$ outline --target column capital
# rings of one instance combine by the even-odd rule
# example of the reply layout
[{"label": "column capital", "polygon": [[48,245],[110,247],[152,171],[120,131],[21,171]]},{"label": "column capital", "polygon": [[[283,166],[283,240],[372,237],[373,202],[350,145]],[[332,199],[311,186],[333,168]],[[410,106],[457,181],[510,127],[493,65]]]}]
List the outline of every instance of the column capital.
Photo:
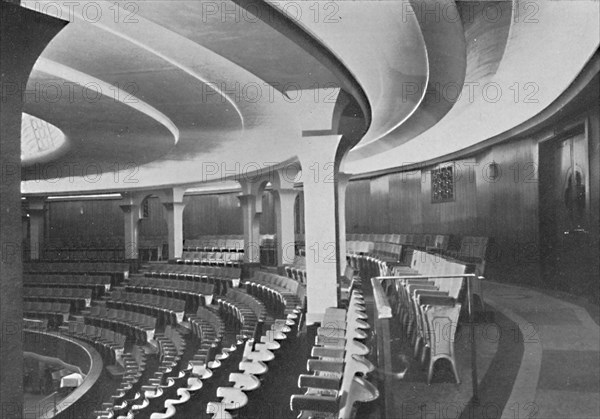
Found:
[{"label": "column capital", "polygon": [[48,208],[29,208],[28,207],[27,212],[30,216],[43,216],[48,210]]},{"label": "column capital", "polygon": [[129,191],[121,193],[122,197],[119,205],[127,206],[125,205],[140,205],[149,194],[145,192],[136,192]]},{"label": "column capital", "polygon": [[168,203],[183,203],[183,197],[185,193],[185,188],[179,187],[171,188],[160,190],[155,193],[163,204]]},{"label": "column capital", "polygon": [[123,204],[119,206],[125,216],[132,216],[136,217],[140,219],[142,218],[141,210],[141,206],[136,204]]},{"label": "column capital", "polygon": [[46,205],[46,201],[47,197],[45,196],[31,196],[26,198],[27,207],[29,211],[30,212],[38,210],[44,211],[47,209]]},{"label": "column capital", "polygon": [[284,198],[295,199],[300,191],[298,189],[288,188],[283,188],[279,189],[274,189],[273,192],[276,195],[280,198]]},{"label": "column capital", "polygon": [[266,186],[268,182],[272,181],[270,176],[264,177],[264,176],[256,179],[239,179],[238,182],[241,187],[242,195],[252,195],[259,196],[263,193]]},{"label": "column capital", "polygon": [[352,176],[351,174],[346,173],[342,172],[338,172],[336,176],[336,180],[339,186],[341,186],[346,187],[349,182]]},{"label": "column capital", "polygon": [[182,211],[186,204],[183,202],[163,202],[162,204],[167,210],[171,210],[182,209]]},{"label": "column capital", "polygon": [[271,182],[274,189],[289,189],[293,188],[297,178],[301,172],[301,166],[300,162],[296,161],[296,162],[289,163],[282,167],[281,167],[274,171],[273,179]]},{"label": "column capital", "polygon": [[252,194],[241,194],[236,196],[242,205],[250,205],[255,203],[256,201],[256,195]]}]

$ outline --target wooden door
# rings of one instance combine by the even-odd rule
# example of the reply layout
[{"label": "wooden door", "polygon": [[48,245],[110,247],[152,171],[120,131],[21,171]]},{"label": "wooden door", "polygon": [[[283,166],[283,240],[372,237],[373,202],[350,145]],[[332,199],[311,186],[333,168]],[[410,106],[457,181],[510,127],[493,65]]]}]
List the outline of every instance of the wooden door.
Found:
[{"label": "wooden door", "polygon": [[584,131],[580,130],[558,139],[549,141],[540,146],[540,230],[543,279],[553,287],[579,294],[583,294],[596,288],[598,283],[598,275],[594,258],[598,256],[594,250],[589,229],[591,221],[589,191],[589,163],[587,138]]}]

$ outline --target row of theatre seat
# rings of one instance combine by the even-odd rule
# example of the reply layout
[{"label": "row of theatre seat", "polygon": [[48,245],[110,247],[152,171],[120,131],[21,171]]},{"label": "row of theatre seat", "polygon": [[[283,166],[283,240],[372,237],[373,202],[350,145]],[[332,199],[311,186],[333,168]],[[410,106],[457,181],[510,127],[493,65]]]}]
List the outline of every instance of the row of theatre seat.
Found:
[{"label": "row of theatre seat", "polygon": [[40,331],[40,332],[49,330],[48,329],[48,319],[44,318],[38,319],[33,319],[24,317],[23,320],[23,328],[29,330],[36,331]]},{"label": "row of theatre seat", "polygon": [[184,280],[159,278],[135,277],[130,280],[125,286],[126,290],[160,295],[185,300],[185,312],[192,312],[196,310],[199,305],[211,305],[215,288],[215,285],[201,282]]},{"label": "row of theatre seat", "polygon": [[71,303],[51,302],[23,301],[23,312],[26,317],[47,319],[48,323],[48,326],[54,328],[58,327],[68,320],[71,312]]},{"label": "row of theatre seat", "polygon": [[139,400],[141,395],[140,391],[143,380],[147,372],[147,356],[140,346],[134,345],[130,351],[123,354],[120,362],[124,369],[124,373],[122,377],[119,385],[115,391],[110,397],[110,401],[107,401],[102,404],[102,409],[94,412],[96,417],[107,419],[114,417],[120,411],[131,407],[133,401]]},{"label": "row of theatre seat", "polygon": [[380,255],[401,260],[407,250],[412,249],[424,250],[434,253],[439,253],[447,257],[455,259],[472,264],[479,275],[484,274],[488,250],[489,237],[473,236],[466,236],[459,238],[455,236],[445,235],[413,234],[349,234],[347,238],[347,253],[352,254],[367,254]]},{"label": "row of theatre seat", "polygon": [[69,304],[73,313],[86,307],[90,307],[92,298],[92,290],[88,289],[66,288],[31,287],[23,287],[23,296],[26,301],[57,302],[65,302]]},{"label": "row of theatre seat", "polygon": [[370,275],[376,296],[380,293],[391,302],[394,315],[402,327],[403,338],[413,343],[415,357],[427,366],[427,381],[430,382],[434,372],[435,363],[441,359],[447,359],[451,365],[458,384],[460,380],[455,358],[454,339],[463,305],[468,302],[468,289],[474,295],[483,307],[483,298],[481,286],[481,278],[471,273],[467,273],[468,265],[459,261],[447,259],[439,255],[417,250],[413,250],[409,266],[395,266],[390,269],[385,262],[372,257],[365,260],[363,264],[371,264],[370,271],[375,272],[379,271],[379,275]]},{"label": "row of theatre seat", "polygon": [[24,273],[39,273],[46,274],[50,273],[65,274],[82,274],[91,275],[102,274],[111,276],[113,285],[129,277],[130,267],[128,263],[98,262],[32,262],[23,264],[23,269]]},{"label": "row of theatre seat", "polygon": [[[267,376],[271,363],[280,367],[286,360],[278,358],[277,353],[282,347],[283,342],[290,340],[289,345],[293,345],[301,308],[295,308],[290,311],[282,318],[269,321],[270,327],[266,327],[267,305],[271,304],[271,299],[264,293],[253,295],[240,290],[229,290],[226,298],[218,298],[219,311],[225,319],[235,319],[239,325],[237,337],[237,344],[243,344],[243,351],[241,361],[237,366],[237,372],[230,373],[229,381],[234,384],[230,387],[223,386],[216,388],[216,395],[220,400],[207,403],[206,412],[211,415],[213,419],[228,419],[237,415],[241,417],[246,417],[249,404],[252,399],[252,393],[261,386]],[[254,286],[249,282],[245,283],[245,288],[257,290],[258,282],[264,279],[257,274],[250,280]],[[276,293],[274,286],[271,290]]]},{"label": "row of theatre seat", "polygon": [[42,286],[52,288],[88,289],[92,291],[92,298],[98,298],[111,289],[111,277],[108,275],[89,275],[81,274],[56,274],[39,272],[34,274],[23,274],[23,284],[25,287],[32,286]]},{"label": "row of theatre seat", "polygon": [[296,255],[292,263],[293,264],[285,265],[284,268],[287,276],[305,285],[307,280],[306,269],[306,260],[305,256],[300,255]]},{"label": "row of theatre seat", "polygon": [[121,309],[138,312],[157,317],[159,325],[176,324],[184,320],[186,300],[178,299],[155,294],[148,294],[137,292],[129,292],[119,289],[115,289],[106,301],[106,306],[109,308]]},{"label": "row of theatre seat", "polygon": [[310,358],[307,362],[307,371],[312,374],[299,375],[298,386],[306,391],[303,395],[291,395],[290,404],[292,410],[299,412],[299,417],[327,417],[344,419],[356,416],[357,404],[375,401],[379,396],[379,389],[366,379],[365,375],[375,370],[375,366],[365,357],[371,350],[363,342],[368,336],[369,325],[362,294],[358,287],[353,287],[347,309],[331,308],[327,309],[321,327],[318,328]]},{"label": "row of theatre seat", "polygon": [[63,325],[59,328],[60,332],[68,336],[85,341],[93,345],[100,353],[105,360],[109,360],[113,363],[121,361],[125,348],[126,334],[116,332],[110,329],[90,325],[86,325],[83,321],[71,321]]},{"label": "row of theatre seat", "polygon": [[[226,295],[215,298],[215,304],[206,307],[199,306],[195,315],[189,315],[188,319],[194,335],[201,343],[193,357],[186,363],[182,362],[183,358],[179,350],[169,359],[165,369],[158,368],[160,377],[149,379],[149,384],[138,387],[140,396],[136,397],[130,390],[125,409],[122,405],[106,404],[103,410],[98,412],[98,418],[150,418],[154,419],[176,417],[178,412],[185,412],[182,417],[191,417],[188,402],[204,398],[215,397],[198,390],[210,385],[220,384],[215,393],[219,401],[211,401],[206,404],[206,412],[216,418],[230,418],[232,413],[244,409],[249,399],[247,394],[262,385],[258,377],[267,373],[268,369],[267,364],[275,357],[274,353],[280,346],[279,342],[290,332],[293,321],[275,321],[267,331],[263,329],[266,312],[264,304],[254,297],[240,290],[229,289]],[[173,337],[168,337],[175,329],[168,326],[163,336],[155,336],[161,352],[161,367],[164,359],[163,342],[174,342]],[[237,336],[233,345],[225,345],[226,323],[239,325],[235,330]],[[239,364],[234,365],[229,362],[238,347],[244,347]],[[231,387],[221,385],[228,372]],[[198,415],[197,410],[193,414]]]},{"label": "row of theatre seat", "polygon": [[[183,367],[182,356],[186,346],[185,342],[178,331],[168,326],[163,333],[154,337],[159,351],[159,364],[155,371],[147,371],[145,358],[139,360],[134,355],[124,359],[124,366],[127,371],[119,387],[111,397],[111,401],[103,403],[102,409],[95,412],[97,418],[102,419],[133,417],[140,419],[145,419],[161,417],[165,418],[174,416],[176,405],[184,403],[190,399],[190,394],[202,388],[200,380],[189,376],[191,369]],[[166,409],[166,412],[162,414],[153,412]]]},{"label": "row of theatre seat", "polygon": [[180,265],[174,264],[157,264],[152,266],[151,270],[145,273],[145,277],[165,278],[204,282],[215,286],[215,293],[222,295],[226,293],[229,287],[238,288],[241,276],[241,268]]},{"label": "row of theatre seat", "polygon": [[176,259],[176,263],[180,264],[212,266],[235,267],[239,267],[243,262],[244,255],[243,250],[239,252],[201,251],[184,251],[181,258]]},{"label": "row of theatre seat", "polygon": [[254,276],[245,282],[246,291],[260,299],[275,313],[286,318],[288,315],[303,311],[306,305],[306,288],[304,284],[290,278],[271,273],[256,271]]},{"label": "row of theatre seat", "polygon": [[[207,402],[205,412],[215,418],[231,418],[235,412],[243,411],[251,398],[251,392],[260,387],[261,383],[259,378],[268,372],[267,364],[275,359],[275,352],[281,347],[279,342],[286,339],[299,313],[293,311],[284,319],[274,321],[268,330],[264,329],[267,311],[263,301],[239,289],[228,289],[226,295],[215,297],[215,303],[210,307],[199,307],[195,315],[187,316],[194,334],[202,343],[198,351],[189,364],[192,377],[208,382],[215,379],[212,374],[218,374],[238,346],[243,345],[241,360],[237,366],[228,365],[227,371],[238,370],[230,373],[228,379],[233,385],[216,387],[216,396],[221,400]],[[174,416],[173,407],[185,409],[186,397],[181,397],[178,404],[169,406],[167,401],[164,405],[165,411],[154,414],[151,418],[161,418]],[[236,336],[236,342],[230,346],[224,345],[226,324],[233,325]]]},{"label": "row of theatre seat", "polygon": [[134,339],[134,341],[145,343],[153,339],[157,325],[157,318],[151,315],[145,314],[139,312],[107,307],[102,305],[92,306],[91,311],[82,313],[85,323],[105,328],[108,328],[116,332],[126,334]]},{"label": "row of theatre seat", "polygon": [[193,251],[218,252],[230,252],[232,253],[244,251],[244,239],[240,236],[205,236],[204,238],[198,239],[186,239],[183,246],[183,250],[191,252]]},{"label": "row of theatre seat", "polygon": [[451,241],[451,236],[449,235],[421,234],[346,234],[346,241],[361,241],[377,243],[384,243],[402,245],[406,245],[418,248],[422,248],[433,247],[441,249],[448,249]]}]

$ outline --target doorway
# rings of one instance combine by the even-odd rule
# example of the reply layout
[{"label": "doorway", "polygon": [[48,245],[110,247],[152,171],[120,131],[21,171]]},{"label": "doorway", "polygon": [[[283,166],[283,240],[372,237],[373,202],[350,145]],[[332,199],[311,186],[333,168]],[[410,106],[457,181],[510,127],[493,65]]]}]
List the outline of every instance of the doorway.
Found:
[{"label": "doorway", "polygon": [[549,287],[581,295],[592,295],[598,299],[598,272],[597,265],[598,251],[594,247],[590,232],[591,212],[590,203],[588,142],[584,124],[560,137],[541,143],[539,151],[540,237],[540,247],[543,279]]}]

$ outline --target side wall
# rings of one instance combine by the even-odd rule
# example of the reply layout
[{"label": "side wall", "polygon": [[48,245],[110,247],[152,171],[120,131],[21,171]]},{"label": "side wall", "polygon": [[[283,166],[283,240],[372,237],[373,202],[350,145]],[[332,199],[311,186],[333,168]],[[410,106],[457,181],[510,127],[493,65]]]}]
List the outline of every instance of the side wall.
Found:
[{"label": "side wall", "polygon": [[[75,242],[87,243],[94,242],[114,242],[116,238],[122,238],[124,227],[123,214],[119,206],[120,200],[85,200],[51,201],[47,205],[45,240],[48,244],[58,241],[70,243]],[[235,193],[212,195],[193,195],[183,197],[186,204],[183,214],[184,239],[191,239],[206,235],[243,235],[242,213]],[[167,225],[163,215],[163,206],[158,198],[148,198],[148,217],[140,220],[139,235],[141,240],[166,240],[167,232]],[[261,218],[261,234],[275,234],[275,221],[272,195],[267,191],[263,196],[263,212]]]},{"label": "side wall", "polygon": [[[516,139],[487,148],[467,159],[455,161],[455,200],[451,202],[431,203],[431,170],[436,167],[427,167],[417,171],[396,173],[374,178],[351,181],[347,190],[347,233],[412,233],[487,236],[492,240],[489,250],[489,262],[486,274],[490,279],[526,281],[538,285],[544,282],[539,273],[539,180],[538,176],[539,146],[540,141],[553,141],[556,125],[532,136]],[[591,240],[597,247],[599,227],[600,119],[597,108],[568,122],[587,122],[588,130],[590,181],[589,212],[591,219],[590,233],[595,236]],[[496,178],[492,177],[492,162],[498,167]]]}]

